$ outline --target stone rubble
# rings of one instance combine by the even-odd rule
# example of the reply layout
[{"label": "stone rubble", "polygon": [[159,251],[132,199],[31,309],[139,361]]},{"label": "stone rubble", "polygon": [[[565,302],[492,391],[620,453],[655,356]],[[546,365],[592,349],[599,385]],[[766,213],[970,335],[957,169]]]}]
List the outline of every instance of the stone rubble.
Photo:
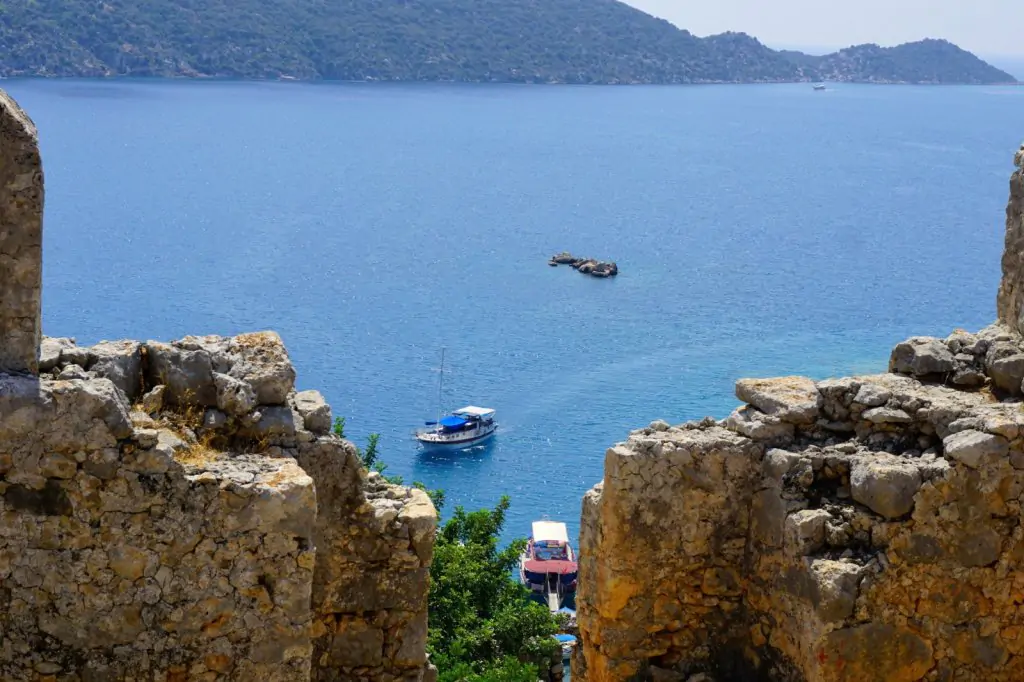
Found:
[{"label": "stone rubble", "polygon": [[745,403],[723,420],[708,419],[674,426],[656,421],[606,452],[604,480],[586,495],[582,504],[580,583],[577,599],[580,642],[573,660],[573,679],[594,682],[718,680],[764,680],[774,682],[1006,682],[1024,680],[1024,527],[1021,523],[1024,479],[1024,178],[1021,147],[1011,185],[997,323],[974,334],[959,329],[946,338],[914,337],[894,347],[887,374],[815,381],[803,377],[737,381],[736,396]]}]

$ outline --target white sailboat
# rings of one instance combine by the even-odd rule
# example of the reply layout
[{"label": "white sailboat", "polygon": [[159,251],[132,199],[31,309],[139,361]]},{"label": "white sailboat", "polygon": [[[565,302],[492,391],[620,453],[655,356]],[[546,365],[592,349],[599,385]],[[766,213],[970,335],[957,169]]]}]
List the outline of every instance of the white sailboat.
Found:
[{"label": "white sailboat", "polygon": [[497,428],[494,409],[469,405],[443,415],[443,382],[445,349],[442,348],[438,395],[438,416],[436,421],[426,421],[425,428],[416,431],[415,438],[426,447],[439,448],[463,448],[483,442],[493,436]]}]

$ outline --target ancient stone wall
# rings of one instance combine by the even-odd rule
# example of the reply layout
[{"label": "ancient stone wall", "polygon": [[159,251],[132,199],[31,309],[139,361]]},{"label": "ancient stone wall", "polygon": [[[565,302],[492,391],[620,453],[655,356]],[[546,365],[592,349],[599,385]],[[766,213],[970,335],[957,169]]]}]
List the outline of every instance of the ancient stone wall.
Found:
[{"label": "ancient stone wall", "polygon": [[35,373],[36,357],[40,336],[41,252],[43,200],[43,177],[35,127],[29,117],[0,89],[0,371]]},{"label": "ancient stone wall", "polygon": [[276,333],[256,333],[233,338],[191,337],[172,343],[105,342],[85,349],[66,339],[43,339],[39,376],[0,375],[0,553],[0,679],[33,681],[35,673],[60,674],[62,680],[421,680],[425,672],[427,570],[431,558],[435,512],[424,492],[389,485],[363,469],[352,445],[330,434],[331,411],[316,391],[294,392],[294,371]]},{"label": "ancient stone wall", "polygon": [[[273,331],[226,337],[188,337],[172,343],[120,341],[81,347],[68,338],[38,338],[41,207],[41,179],[33,134],[25,117],[0,92],[0,181],[0,320],[0,411],[0,679],[13,682],[169,682],[176,680],[415,682],[433,677],[425,655],[427,589],[436,513],[424,492],[391,485],[363,469],[354,446],[331,434],[332,412],[317,391],[295,392],[295,373],[281,340]],[[21,124],[21,136],[8,136],[12,120]]]},{"label": "ancient stone wall", "polygon": [[1010,182],[1010,200],[1007,207],[1005,245],[1002,261],[1003,278],[999,290],[997,304],[999,321],[1019,333],[1024,334],[1024,269],[1024,171],[1024,144],[1014,159],[1018,172],[1014,173]]},{"label": "ancient stone wall", "polygon": [[818,381],[797,377],[739,381],[735,393],[745,404],[724,420],[707,419],[674,427],[657,421],[607,452],[604,481],[585,496],[582,509],[580,587],[577,599],[581,646],[574,659],[574,679],[607,682],[639,679],[800,682],[1012,681],[1024,679],[1024,529],[1020,520],[1024,487],[1024,415],[1020,401],[1024,376],[1024,340],[1018,332],[1024,303],[1017,287],[1024,274],[1017,243],[1023,238],[1024,171],[1018,154],[1008,211],[1007,244],[999,303],[1001,322],[974,335],[958,330],[945,339],[917,337],[900,344],[892,351],[889,374]]}]

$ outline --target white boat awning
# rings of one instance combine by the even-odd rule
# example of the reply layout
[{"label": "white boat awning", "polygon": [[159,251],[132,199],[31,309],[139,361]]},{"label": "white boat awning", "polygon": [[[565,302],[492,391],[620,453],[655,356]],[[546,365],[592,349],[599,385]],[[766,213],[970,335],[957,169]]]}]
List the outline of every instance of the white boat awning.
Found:
[{"label": "white boat awning", "polygon": [[565,544],[568,544],[568,537],[565,523],[546,521],[535,521],[532,525],[533,540],[536,542],[543,541],[553,541]]},{"label": "white boat awning", "polygon": [[473,406],[467,406],[454,411],[453,414],[464,414],[481,417],[491,416],[495,413],[495,409]]}]

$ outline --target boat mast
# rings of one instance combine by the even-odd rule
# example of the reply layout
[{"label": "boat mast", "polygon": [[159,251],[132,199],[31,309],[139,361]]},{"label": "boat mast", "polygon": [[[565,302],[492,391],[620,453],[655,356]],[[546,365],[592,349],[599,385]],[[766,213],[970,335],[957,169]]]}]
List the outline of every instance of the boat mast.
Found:
[{"label": "boat mast", "polygon": [[442,346],[441,363],[439,373],[438,405],[438,415],[437,419],[438,427],[440,427],[440,424],[442,412],[442,388],[443,382],[444,362],[445,348]]}]

